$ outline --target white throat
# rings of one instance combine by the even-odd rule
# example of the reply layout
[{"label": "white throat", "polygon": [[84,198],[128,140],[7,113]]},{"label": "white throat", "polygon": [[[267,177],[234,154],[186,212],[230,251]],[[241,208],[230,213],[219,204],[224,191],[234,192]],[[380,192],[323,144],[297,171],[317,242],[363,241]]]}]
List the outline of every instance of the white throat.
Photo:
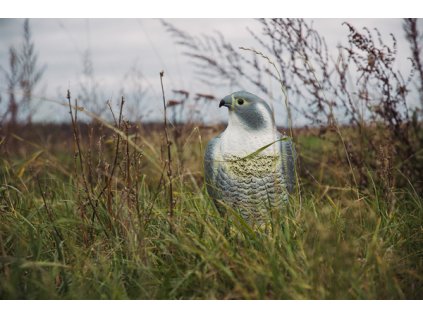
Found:
[{"label": "white throat", "polygon": [[[244,157],[271,143],[277,141],[278,135],[274,121],[268,118],[267,118],[265,127],[258,129],[252,129],[243,122],[234,113],[229,112],[228,126],[222,134],[221,139],[221,152],[223,156],[232,156],[232,155]],[[274,155],[278,153],[279,146],[275,143],[261,152],[261,154],[268,155]]]}]

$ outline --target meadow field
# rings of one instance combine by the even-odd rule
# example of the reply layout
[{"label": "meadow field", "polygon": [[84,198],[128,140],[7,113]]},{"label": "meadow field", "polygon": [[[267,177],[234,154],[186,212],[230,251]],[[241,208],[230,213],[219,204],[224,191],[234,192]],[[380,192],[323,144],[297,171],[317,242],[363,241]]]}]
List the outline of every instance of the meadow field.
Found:
[{"label": "meadow field", "polygon": [[[0,192],[0,298],[5,299],[421,299],[423,295],[423,200],[421,194],[400,170],[393,167],[388,171],[383,163],[375,170],[367,169],[368,185],[355,185],[351,174],[359,174],[342,159],[345,155],[334,130],[298,129],[293,131],[299,156],[297,164],[298,183],[288,205],[277,211],[270,211],[267,223],[259,228],[252,228],[233,213],[223,216],[219,214],[205,190],[203,179],[203,153],[206,142],[225,126],[208,127],[191,124],[169,127],[172,174],[168,174],[163,124],[130,123],[121,118],[113,125],[106,126],[102,123],[22,126],[1,139]],[[387,186],[384,181],[389,173],[393,173],[401,186]],[[342,133],[351,136],[355,132],[344,126]],[[172,211],[169,190],[170,180],[172,184]]]},{"label": "meadow field", "polygon": [[[236,46],[220,33],[194,36],[161,19],[163,31],[169,33],[199,76],[186,80],[209,83],[209,92],[202,94],[177,87],[180,83],[163,85],[163,71],[160,75],[161,92],[153,99],[151,87],[159,87],[159,69],[156,85],[144,86],[145,75],[135,69],[135,90],[118,82],[123,98],[103,103],[103,96],[115,96],[95,81],[93,62],[89,48],[82,54],[83,69],[79,91],[63,93],[55,100],[36,95],[45,67],[39,65],[29,23],[25,19],[22,45],[17,49],[10,46],[8,66],[0,66],[4,84],[0,89],[0,299],[423,299],[423,69],[421,20],[402,19],[404,42],[399,42],[393,34],[383,35],[378,29],[356,28],[349,22],[341,23],[348,40],[333,53],[309,19],[258,19],[259,31],[249,31],[259,49]],[[218,109],[220,98],[211,84],[218,84],[230,93],[233,87],[254,92],[275,107],[277,122],[287,123],[280,130],[292,138],[297,152],[295,189],[286,205],[268,211],[261,226],[249,225],[234,211],[220,215],[205,189],[203,159],[207,142],[225,129],[225,124],[213,124],[201,115]],[[44,120],[35,121],[32,116],[42,103],[67,115],[54,124],[46,114]],[[153,121],[130,115],[130,107],[143,116],[148,110],[160,115]],[[408,54],[402,53],[402,69],[398,68],[398,43],[405,43]],[[67,83],[72,81],[60,66],[60,78]],[[293,114],[307,124],[295,126]],[[118,81],[118,76],[114,72],[109,78]]]}]

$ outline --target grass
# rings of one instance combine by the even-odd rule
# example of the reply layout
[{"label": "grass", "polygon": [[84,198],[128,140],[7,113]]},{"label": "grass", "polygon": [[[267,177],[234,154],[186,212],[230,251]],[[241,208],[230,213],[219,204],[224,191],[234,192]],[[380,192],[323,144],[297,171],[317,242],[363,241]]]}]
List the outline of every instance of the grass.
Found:
[{"label": "grass", "polygon": [[[0,298],[5,299],[416,299],[423,298],[423,199],[411,186],[392,190],[388,200],[373,171],[367,171],[374,183],[366,189],[359,189],[360,199],[356,195],[357,189],[348,185],[349,167],[331,161],[335,146],[311,133],[298,133],[297,147],[300,154],[301,200],[295,194],[287,207],[271,212],[265,226],[257,229],[248,227],[236,214],[219,215],[205,191],[202,169],[203,150],[206,143],[217,132],[198,127],[186,130],[180,145],[172,144],[174,215],[169,215],[169,181],[166,176],[163,132],[127,124],[126,135],[143,150],[141,154],[129,144],[122,134],[117,148],[117,135],[97,127],[80,132],[84,171],[88,186],[83,185],[81,166],[71,136],[72,127],[67,127],[70,138],[63,137],[57,127],[57,137],[52,129],[38,137],[8,138],[8,146],[3,139],[0,175]],[[109,179],[115,157],[117,158],[113,178]]]}]

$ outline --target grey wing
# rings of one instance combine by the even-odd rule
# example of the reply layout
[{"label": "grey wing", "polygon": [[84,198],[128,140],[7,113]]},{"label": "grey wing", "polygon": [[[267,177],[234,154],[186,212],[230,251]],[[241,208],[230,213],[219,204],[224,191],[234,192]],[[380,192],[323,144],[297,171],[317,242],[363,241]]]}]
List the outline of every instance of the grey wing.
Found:
[{"label": "grey wing", "polygon": [[290,194],[293,190],[296,182],[295,179],[295,169],[296,153],[294,145],[291,139],[285,135],[280,135],[279,137],[284,139],[280,141],[281,156],[282,162],[282,174],[285,180],[287,189]]},{"label": "grey wing", "polygon": [[216,173],[218,162],[216,161],[218,156],[218,146],[220,142],[220,135],[211,140],[207,145],[205,153],[204,160],[205,179],[207,190],[209,194],[214,200],[218,199],[218,192],[216,188]]}]

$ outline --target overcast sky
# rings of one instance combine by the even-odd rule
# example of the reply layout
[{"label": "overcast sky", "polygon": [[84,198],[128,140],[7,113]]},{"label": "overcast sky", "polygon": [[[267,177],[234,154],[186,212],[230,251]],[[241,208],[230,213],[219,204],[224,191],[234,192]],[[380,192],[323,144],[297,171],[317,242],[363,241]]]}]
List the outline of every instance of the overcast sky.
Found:
[{"label": "overcast sky", "polygon": [[[190,92],[212,94],[219,99],[230,93],[230,87],[215,88],[199,82],[187,57],[181,54],[181,48],[176,45],[159,20],[155,19],[30,19],[30,25],[36,50],[39,57],[39,65],[47,65],[42,82],[38,88],[39,94],[62,102],[69,87],[75,97],[82,93],[81,83],[84,83],[83,70],[83,55],[86,50],[90,50],[93,63],[95,79],[102,98],[109,99],[116,103],[124,87],[126,94],[131,95],[135,84],[124,77],[135,67],[139,72],[139,82],[146,93],[142,109],[137,109],[136,113],[150,119],[161,119],[161,92],[159,74],[161,70],[165,71],[164,81],[167,98],[172,98],[172,89],[183,89]],[[335,52],[337,44],[346,43],[347,29],[341,22],[348,21],[358,28],[366,26],[370,29],[376,27],[388,38],[389,33],[395,34],[398,40],[398,66],[405,69],[409,65],[406,58],[409,54],[407,45],[404,38],[400,19],[314,19],[314,26],[325,38],[330,49]],[[216,30],[221,32],[235,46],[256,47],[257,43],[249,35],[247,27],[260,33],[260,26],[257,21],[249,19],[169,19],[168,22],[193,35],[210,34]],[[22,41],[23,27],[23,19],[0,19],[0,65],[4,68],[8,69],[8,50],[11,45],[18,47]],[[37,110],[33,120],[49,121],[67,120],[67,110],[59,105],[45,102]],[[226,115],[218,106],[218,100],[214,103],[203,105],[200,116],[209,122],[226,119]],[[6,98],[3,77],[1,77],[0,88],[4,106]],[[283,122],[284,114],[282,109],[277,116],[279,123]],[[300,124],[305,122],[300,116],[296,115],[295,121]]]}]

